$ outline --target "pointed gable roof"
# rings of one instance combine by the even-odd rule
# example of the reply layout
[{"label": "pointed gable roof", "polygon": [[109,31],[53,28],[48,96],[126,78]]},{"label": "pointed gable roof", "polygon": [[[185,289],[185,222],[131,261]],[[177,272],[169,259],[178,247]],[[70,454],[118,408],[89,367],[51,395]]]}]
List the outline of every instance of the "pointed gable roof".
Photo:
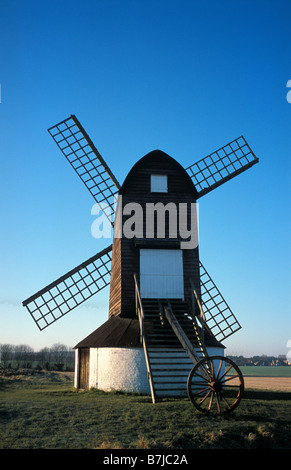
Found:
[{"label": "pointed gable roof", "polygon": [[196,199],[198,193],[191,178],[183,167],[173,158],[164,152],[156,149],[150,152],[140,159],[135,164],[129,172],[124,181],[120,189],[120,194],[124,193],[130,185],[130,183],[134,180],[138,173],[145,171],[149,171],[153,170],[153,172],[163,171],[164,169],[165,172],[169,171],[177,173],[181,178],[182,176],[185,183],[184,189],[188,191],[193,194],[193,198]]}]

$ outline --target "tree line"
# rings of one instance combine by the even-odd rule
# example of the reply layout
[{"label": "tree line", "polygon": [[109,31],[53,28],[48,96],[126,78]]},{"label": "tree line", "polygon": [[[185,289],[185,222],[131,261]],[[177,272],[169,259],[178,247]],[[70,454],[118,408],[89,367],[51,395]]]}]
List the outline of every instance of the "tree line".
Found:
[{"label": "tree line", "polygon": [[0,344],[0,368],[7,369],[18,369],[22,368],[31,369],[39,369],[63,371],[74,371],[74,351],[65,345],[60,343],[56,343],[49,347],[45,347],[36,352],[35,352],[33,348],[28,345],[22,344],[18,345],[6,344]]},{"label": "tree line", "polygon": [[[74,351],[72,348],[60,343],[56,343],[50,347],[45,347],[36,352],[28,345],[22,344],[18,345],[7,344],[0,344],[0,369],[18,369],[22,368],[31,369],[65,371],[74,371]],[[290,364],[285,355],[280,355],[277,357],[264,355],[247,358],[243,356],[226,356],[235,361],[238,366],[249,365],[288,365]]]},{"label": "tree line", "polygon": [[243,356],[233,356],[229,355],[227,356],[228,358],[233,360],[238,366],[288,366],[289,362],[286,356],[286,355],[270,356],[266,355],[262,354],[264,355],[248,357],[247,358]]}]

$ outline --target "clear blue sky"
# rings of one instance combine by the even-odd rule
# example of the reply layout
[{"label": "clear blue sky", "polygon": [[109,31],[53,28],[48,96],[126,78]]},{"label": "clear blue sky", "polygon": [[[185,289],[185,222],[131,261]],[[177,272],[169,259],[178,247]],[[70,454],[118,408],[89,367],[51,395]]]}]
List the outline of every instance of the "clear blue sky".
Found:
[{"label": "clear blue sky", "polygon": [[72,114],[76,115],[121,183],[134,163],[151,150],[160,148],[186,167],[242,134],[260,159],[258,165],[199,200],[200,250],[201,259],[244,328],[225,342],[228,354],[287,354],[287,341],[291,339],[290,296],[290,165],[291,105],[287,100],[287,81],[291,79],[290,0],[199,1],[171,0],[92,0],[72,1],[0,0],[0,67],[1,101],[0,107],[1,215],[0,343],[28,344],[36,350],[60,341],[72,347],[104,322],[108,316],[109,288],[40,333],[22,304],[23,300],[108,245],[108,240],[95,240],[91,234],[93,200],[50,137],[46,129]]}]

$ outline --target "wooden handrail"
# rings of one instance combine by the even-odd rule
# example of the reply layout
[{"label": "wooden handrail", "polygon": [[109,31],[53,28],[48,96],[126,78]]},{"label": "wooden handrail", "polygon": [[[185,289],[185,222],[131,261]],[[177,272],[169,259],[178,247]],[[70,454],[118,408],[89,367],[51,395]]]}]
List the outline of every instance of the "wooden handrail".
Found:
[{"label": "wooden handrail", "polygon": [[141,298],[137,280],[135,272],[134,274],[135,290],[136,313],[139,321],[140,331],[140,340],[144,350],[148,376],[150,387],[152,400],[154,404],[156,401],[155,392],[153,382],[152,375],[149,358],[148,353],[146,338],[144,332],[144,312]]},{"label": "wooden handrail", "polygon": [[202,308],[201,303],[198,297],[194,284],[192,279],[190,279],[191,290],[192,298],[192,305],[194,312],[195,310],[195,300],[196,300],[199,310],[200,314],[198,315],[197,316],[203,320],[205,323],[206,321],[205,315]]},{"label": "wooden handrail", "polygon": [[144,314],[143,307],[140,295],[136,274],[134,274],[135,288],[135,295],[136,313],[139,321],[140,331],[140,339],[141,343],[143,343],[144,333]]},{"label": "wooden handrail", "polygon": [[[173,330],[181,344],[183,348],[186,352],[193,363],[196,364],[200,361],[200,357],[196,353],[194,348],[177,319],[173,312],[170,302],[168,300],[168,305],[164,309],[166,317]],[[201,369],[200,373],[205,377],[203,378],[209,379],[206,370]]]},{"label": "wooden handrail", "polygon": [[[204,341],[204,334],[205,330],[211,334],[212,334],[206,322],[206,318],[203,310],[201,304],[200,300],[197,293],[192,279],[190,277],[190,281],[192,296],[192,306],[194,313],[194,318],[195,316],[195,299],[199,309],[199,315],[196,316],[200,319],[199,320],[201,325],[201,337],[202,347],[206,356],[207,352]],[[197,323],[195,317],[194,319],[196,327],[193,328],[197,328]]]}]

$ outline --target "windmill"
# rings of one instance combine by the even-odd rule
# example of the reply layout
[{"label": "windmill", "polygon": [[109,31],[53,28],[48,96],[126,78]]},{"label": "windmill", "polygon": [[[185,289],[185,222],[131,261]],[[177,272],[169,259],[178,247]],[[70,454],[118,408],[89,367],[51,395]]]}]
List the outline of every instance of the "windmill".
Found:
[{"label": "windmill", "polygon": [[[74,114],[47,130],[114,228],[113,243],[22,302],[41,331],[105,288],[110,285],[109,318],[104,324],[75,346],[75,386],[79,388],[121,389],[131,391],[150,392],[154,404],[158,397],[187,394],[195,407],[201,411],[231,412],[240,402],[244,387],[242,375],[237,366],[223,355],[224,346],[221,342],[241,328],[236,318],[199,258],[198,243],[190,244],[189,220],[197,228],[197,221],[191,210],[198,199],[256,164],[258,160],[242,136],[236,139],[185,169],[174,159],[160,150],[154,150],[135,163],[121,186]],[[155,209],[161,202],[164,209],[163,232],[161,236],[156,219],[152,218],[144,238],[145,223],[149,220],[147,209]],[[186,221],[183,234],[173,231],[172,221],[177,214],[176,226]],[[132,220],[132,214],[138,206],[141,210],[141,216]],[[123,234],[126,223],[131,229],[129,236]],[[179,214],[169,212],[176,207],[183,209]]]}]

